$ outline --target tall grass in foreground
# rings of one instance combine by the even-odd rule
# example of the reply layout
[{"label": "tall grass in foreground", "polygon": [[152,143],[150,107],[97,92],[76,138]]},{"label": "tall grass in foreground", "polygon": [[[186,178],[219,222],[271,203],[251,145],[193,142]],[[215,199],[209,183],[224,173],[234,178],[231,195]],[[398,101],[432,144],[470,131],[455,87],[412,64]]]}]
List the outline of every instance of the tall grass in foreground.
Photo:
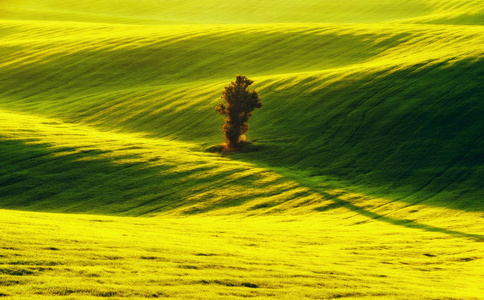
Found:
[{"label": "tall grass in foreground", "polygon": [[[140,299],[166,297],[177,299],[221,299],[247,297],[286,299],[328,299],[337,298],[360,299],[406,299],[476,299],[484,292],[481,284],[483,254],[481,246],[472,239],[443,232],[431,232],[399,226],[383,226],[379,221],[371,220],[344,207],[335,210],[308,215],[251,217],[224,217],[194,216],[187,218],[133,218],[17,212],[0,210],[0,224],[2,231],[0,238],[0,292],[8,299],[51,299],[58,296],[67,299],[91,299],[102,297]],[[467,230],[484,232],[475,225],[480,216],[469,214],[460,220]],[[451,221],[456,216],[439,213],[440,220]]]}]

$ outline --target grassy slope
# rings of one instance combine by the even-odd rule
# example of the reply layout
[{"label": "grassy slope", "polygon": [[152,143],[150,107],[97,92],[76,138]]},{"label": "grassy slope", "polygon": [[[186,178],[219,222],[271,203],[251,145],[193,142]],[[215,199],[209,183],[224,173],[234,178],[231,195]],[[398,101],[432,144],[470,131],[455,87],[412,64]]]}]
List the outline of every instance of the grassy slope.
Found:
[{"label": "grassy slope", "polygon": [[296,2],[287,0],[261,3],[260,1],[252,0],[245,1],[243,6],[234,1],[214,0],[208,0],[197,2],[182,0],[175,3],[171,1],[141,0],[134,7],[131,0],[107,0],[102,3],[92,0],[87,0],[82,2],[70,0],[60,2],[56,0],[5,0],[2,9],[4,16],[11,19],[72,20],[89,22],[96,21],[132,23],[168,23],[172,24],[189,23],[201,24],[280,23],[363,23],[403,21],[437,23],[466,24],[482,24],[483,4],[477,0],[448,0],[444,2],[436,0],[377,0],[369,2],[362,2],[358,0],[348,0],[337,3],[327,0],[308,0]]},{"label": "grassy slope", "polygon": [[[144,132],[153,136],[187,141],[199,145],[199,150],[220,141],[220,119],[212,110],[223,87],[236,71],[254,78],[265,103],[264,109],[254,115],[250,136],[258,140],[258,151],[237,157],[273,168],[284,168],[304,177],[327,175],[318,179],[322,182],[332,176],[348,185],[361,185],[357,190],[413,202],[430,199],[433,204],[481,210],[483,193],[481,180],[482,166],[482,92],[479,79],[484,74],[481,26],[403,25],[261,25],[151,26],[136,26],[55,22],[41,26],[34,22],[6,21],[4,30],[8,33],[1,78],[4,87],[0,102],[4,109],[41,114],[71,122],[94,125],[105,130]],[[22,57],[12,50],[22,48]]]},{"label": "grassy slope", "polygon": [[[268,202],[263,208],[269,208],[277,203],[289,207],[297,206],[298,202],[309,201],[318,206],[324,204],[323,197],[275,173],[248,163],[236,162],[222,158],[218,155],[194,151],[197,145],[164,139],[148,139],[138,135],[103,132],[84,126],[66,124],[50,119],[1,112],[1,120],[8,135],[2,134],[6,140],[1,144],[4,157],[2,161],[2,206],[10,208],[26,207],[35,210],[81,212],[138,215],[160,211],[192,213],[213,208],[219,205],[228,206],[240,205],[250,199],[253,206]],[[28,140],[37,140],[26,145],[18,136]],[[237,207],[238,212],[245,212],[249,207]],[[294,198],[294,202],[284,203]],[[180,207],[180,211],[172,211]]]},{"label": "grassy slope", "polygon": [[233,1],[213,0],[197,2],[183,0],[176,3],[168,1],[144,0],[134,7],[131,0],[117,1],[113,0],[105,1],[101,4],[94,1],[70,1],[28,0],[20,1],[7,1],[6,10],[10,18],[26,17],[39,19],[38,11],[45,12],[48,17],[53,19],[86,21],[99,20],[115,21],[120,20],[133,23],[159,22],[176,23],[202,23],[206,24],[221,23],[253,23],[336,22],[359,22],[371,20],[385,21],[404,18],[421,16],[430,11],[422,1],[398,1],[398,9],[395,9],[396,1],[382,0],[363,4],[356,0],[345,1],[341,4],[335,4],[330,1],[324,1],[308,0],[298,3],[286,0],[275,3],[271,2],[247,1],[242,5]]},{"label": "grassy slope", "polygon": [[[338,5],[320,1],[288,1],[256,10],[250,5],[242,8],[228,1],[180,2],[182,9],[161,1],[116,2],[27,0],[1,2],[0,99],[1,138],[0,205],[4,208],[123,215],[165,215],[162,219],[143,220],[80,216],[72,220],[61,215],[2,212],[2,227],[8,229],[1,242],[1,295],[36,297],[66,296],[193,297],[284,296],[315,298],[354,297],[469,298],[483,293],[478,284],[482,267],[482,234],[483,164],[482,79],[484,72],[482,26],[482,16],[483,4],[477,1],[378,1],[357,5],[361,1],[348,1]],[[250,138],[258,140],[250,152],[223,158],[203,150],[220,142],[221,119],[212,112],[222,89],[239,72],[255,80],[265,105],[251,120]],[[112,222],[112,227],[88,225],[97,219]],[[166,219],[166,215],[201,214],[183,219]],[[79,247],[71,239],[76,234],[87,246]],[[77,253],[82,247],[89,260],[82,260]],[[241,285],[245,282],[258,284],[258,290]],[[90,265],[97,257],[103,270]],[[216,256],[199,256],[201,249]],[[373,274],[375,263],[383,273]],[[150,284],[139,281],[151,275]],[[184,232],[183,239],[171,232]],[[51,228],[66,228],[52,234]],[[213,239],[214,232],[224,239]],[[90,236],[79,233],[82,227]],[[97,228],[100,235],[90,235]]]},{"label": "grassy slope", "polygon": [[[101,297],[142,299],[170,297],[176,299],[234,299],[250,297],[280,299],[376,299],[477,299],[482,293],[482,246],[474,240],[442,232],[429,232],[398,226],[386,226],[342,207],[323,213],[302,216],[231,217],[213,217],[201,215],[182,219],[158,218],[123,218],[117,217],[31,213],[0,210],[0,225],[2,229],[0,240],[0,293],[13,296],[5,299],[97,299]],[[480,230],[476,223],[466,229],[473,231]],[[441,216],[443,222],[455,222],[455,215],[451,220]]]}]

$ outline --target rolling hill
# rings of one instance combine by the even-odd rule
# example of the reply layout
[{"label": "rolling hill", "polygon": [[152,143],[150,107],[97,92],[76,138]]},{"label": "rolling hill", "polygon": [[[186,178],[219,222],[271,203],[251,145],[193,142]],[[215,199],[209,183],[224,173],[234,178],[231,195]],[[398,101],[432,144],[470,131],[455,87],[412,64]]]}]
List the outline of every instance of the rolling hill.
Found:
[{"label": "rolling hill", "polygon": [[[327,260],[333,250],[342,252],[343,267],[336,270],[335,291],[314,289],[318,280],[305,273],[306,295],[291,289],[292,296],[312,298],[417,297],[419,288],[431,300],[453,292],[452,297],[473,299],[483,290],[476,286],[483,254],[478,242],[483,240],[484,104],[484,3],[470,0],[286,1],[245,1],[243,6],[233,1],[208,0],[200,1],[110,0],[105,1],[9,0],[0,2],[0,209],[1,214],[15,216],[3,225],[11,231],[1,242],[15,244],[14,226],[19,226],[25,237],[20,240],[28,247],[27,236],[42,244],[44,261],[59,263],[53,270],[63,278],[73,275],[63,265],[80,265],[66,236],[78,231],[68,215],[52,215],[45,212],[87,214],[74,216],[88,229],[91,219],[114,224],[99,234],[120,249],[123,264],[133,259],[123,239],[110,235],[119,231],[131,237],[138,222],[154,222],[142,236],[168,234],[163,222],[185,233],[187,238],[172,237],[171,247],[189,256],[177,259],[173,253],[168,262],[214,272],[206,265],[212,256],[192,256],[194,249],[207,247],[203,239],[227,226],[230,230],[223,238],[236,240],[237,228],[251,227],[244,235],[247,241],[273,227],[277,233],[260,254],[247,246],[234,260],[224,261],[232,267],[229,280],[191,278],[176,288],[176,280],[167,295],[197,299],[195,284],[209,287],[200,298],[249,295],[246,288],[266,287],[257,297],[281,297],[265,263],[278,247],[296,247],[301,242],[295,235],[307,233],[311,244],[324,237],[308,228],[320,219],[319,230],[326,230],[333,224],[337,248],[320,249]],[[265,106],[250,119],[249,138],[255,142],[244,151],[224,157],[209,150],[222,142],[221,119],[213,110],[223,89],[238,73],[252,78]],[[450,243],[442,254],[454,262],[466,258],[469,266],[463,272],[472,288],[464,289],[449,283],[460,263],[449,263],[434,281],[417,282],[416,269],[434,256],[416,245],[408,253],[421,256],[402,277],[395,275],[405,267],[387,269],[391,288],[379,294],[369,291],[383,282],[370,280],[366,271],[387,241],[395,251],[400,235],[431,249]],[[147,297],[164,295],[132,288],[120,289],[123,283],[79,285],[87,276],[79,273],[73,282],[77,289],[57,285],[50,290],[42,288],[44,271],[22,268],[37,288],[26,292],[27,284],[7,284],[19,269],[4,268],[6,295],[26,296]],[[392,238],[380,235],[365,255],[364,284],[353,281],[355,261],[349,249],[369,240],[382,224]],[[30,234],[34,227],[49,218],[44,225],[71,228],[58,236],[59,245],[47,246]],[[239,278],[258,276],[246,263],[254,256],[265,273],[256,284]],[[83,236],[93,257],[110,243]],[[297,258],[300,269],[307,270],[317,260],[304,260],[303,255],[317,255],[309,248]],[[230,257],[238,243],[214,241]],[[16,265],[12,247],[4,245],[6,265]],[[282,277],[291,258],[282,256],[277,277]],[[155,257],[142,251],[158,246],[143,243],[144,250],[136,252],[137,257]],[[60,260],[47,249],[56,247],[68,260]],[[224,290],[241,289],[240,293],[214,293],[214,286]],[[405,292],[398,287],[399,279],[414,292]],[[116,265],[114,273],[122,277],[124,265]],[[197,221],[207,227],[196,235]],[[192,293],[178,295],[181,285]],[[143,258],[142,274],[150,271]],[[130,288],[139,279],[128,277]],[[336,236],[348,238],[350,245],[346,245]],[[34,253],[19,247],[25,257]],[[461,240],[466,246],[457,251]],[[334,267],[337,259],[328,259]]]}]

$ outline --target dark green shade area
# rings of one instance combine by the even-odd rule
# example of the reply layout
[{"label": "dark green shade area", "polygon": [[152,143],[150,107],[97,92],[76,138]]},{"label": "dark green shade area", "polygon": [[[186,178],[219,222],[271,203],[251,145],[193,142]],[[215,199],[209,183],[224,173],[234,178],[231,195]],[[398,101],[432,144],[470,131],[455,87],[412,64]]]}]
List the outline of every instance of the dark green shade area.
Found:
[{"label": "dark green shade area", "polygon": [[256,152],[240,155],[242,159],[257,161],[273,167],[283,167],[310,176],[330,175],[370,193],[411,202],[427,200],[426,204],[442,205],[473,210],[482,210],[484,200],[484,85],[484,60],[466,60],[453,64],[444,63],[428,66],[416,65],[408,69],[359,79],[349,79],[314,93],[299,95],[267,92],[261,94],[266,103],[264,109],[254,115],[252,137],[260,139],[261,149]]}]

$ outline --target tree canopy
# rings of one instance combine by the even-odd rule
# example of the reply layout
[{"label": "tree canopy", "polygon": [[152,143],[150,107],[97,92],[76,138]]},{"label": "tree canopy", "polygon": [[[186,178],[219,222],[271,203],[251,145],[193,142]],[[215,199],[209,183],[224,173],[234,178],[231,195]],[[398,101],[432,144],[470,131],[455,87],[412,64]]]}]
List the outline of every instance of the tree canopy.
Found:
[{"label": "tree canopy", "polygon": [[233,150],[236,150],[240,148],[241,139],[248,130],[248,121],[254,110],[262,107],[262,103],[257,92],[248,90],[253,81],[242,75],[236,76],[236,80],[225,87],[221,97],[225,101],[221,103],[214,109],[220,114],[226,117],[223,127],[226,148]]}]

